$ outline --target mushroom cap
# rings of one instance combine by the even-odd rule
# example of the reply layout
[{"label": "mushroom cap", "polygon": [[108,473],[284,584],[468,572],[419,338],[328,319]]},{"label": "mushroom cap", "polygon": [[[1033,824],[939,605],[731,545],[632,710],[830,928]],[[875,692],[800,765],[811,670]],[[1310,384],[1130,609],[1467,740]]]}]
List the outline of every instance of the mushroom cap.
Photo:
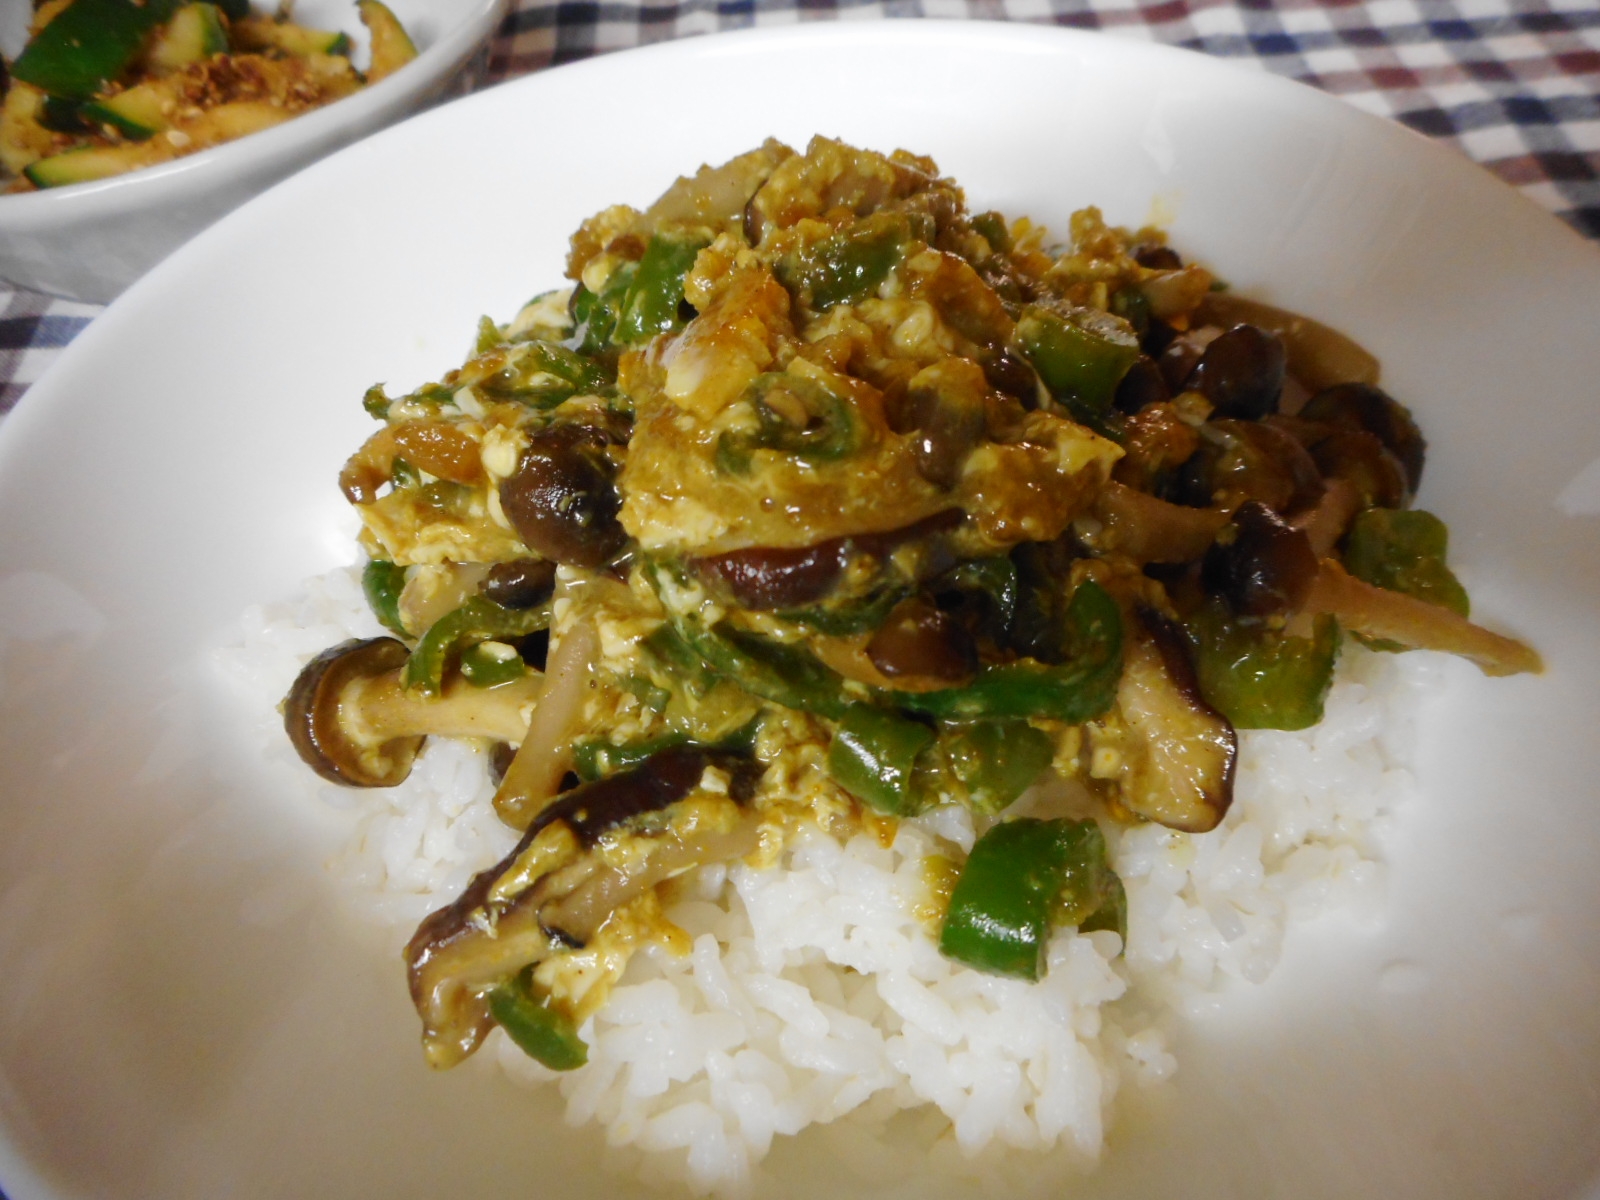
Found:
[{"label": "mushroom cap", "polygon": [[400,669],[410,653],[406,646],[395,638],[350,639],[321,652],[306,664],[290,689],[282,706],[286,731],[299,756],[322,778],[345,786],[390,788],[404,781],[425,738],[419,735],[398,737],[375,744],[355,737],[342,712],[354,684]]}]

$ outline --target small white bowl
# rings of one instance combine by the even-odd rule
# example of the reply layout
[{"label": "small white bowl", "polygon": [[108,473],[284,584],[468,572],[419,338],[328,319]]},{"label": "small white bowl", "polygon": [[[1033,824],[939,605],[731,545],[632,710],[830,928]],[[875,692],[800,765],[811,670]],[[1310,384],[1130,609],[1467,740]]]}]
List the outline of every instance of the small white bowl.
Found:
[{"label": "small white bowl", "polygon": [[[389,0],[390,6],[418,46],[418,59],[389,77],[335,103],[246,138],[164,164],[96,182],[36,192],[0,195],[0,278],[19,286],[88,302],[106,303],[189,238],[241,203],[309,163],[412,112],[445,90],[497,27],[507,0]],[[343,29],[356,42],[358,63],[367,41],[353,0],[302,0],[295,8],[296,20],[311,27]],[[13,5],[0,21],[0,44],[10,58],[26,40],[26,6]]]}]

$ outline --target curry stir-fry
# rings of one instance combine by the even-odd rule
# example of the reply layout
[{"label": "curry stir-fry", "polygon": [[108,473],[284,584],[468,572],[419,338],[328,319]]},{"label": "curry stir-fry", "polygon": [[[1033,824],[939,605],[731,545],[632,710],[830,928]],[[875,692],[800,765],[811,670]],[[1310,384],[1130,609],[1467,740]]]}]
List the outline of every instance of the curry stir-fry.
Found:
[{"label": "curry stir-fry", "polygon": [[[362,517],[368,599],[393,636],[335,646],[308,665],[284,705],[290,735],[326,778],[367,787],[399,783],[426,735],[487,738],[500,778],[494,804],[521,842],[415,933],[405,954],[429,1062],[446,1067],[469,1055],[496,1024],[542,1063],[567,1069],[586,1059],[578,1029],[644,942],[684,940],[662,913],[674,877],[708,862],[778,863],[790,833],[806,822],[891,836],[895,822],[952,803],[971,809],[982,833],[967,858],[928,872],[941,950],[976,969],[1036,980],[1052,929],[1124,929],[1124,893],[1108,859],[1103,823],[1155,822],[1190,833],[1213,829],[1230,806],[1239,728],[1305,728],[1318,722],[1342,640],[1456,652],[1494,674],[1540,669],[1533,651],[1467,620],[1467,596],[1446,565],[1445,526],[1410,504],[1423,471],[1424,441],[1407,409],[1377,387],[1378,364],[1356,344],[1316,322],[1234,296],[1150,231],[1109,228],[1094,208],[1075,213],[1064,248],[1027,221],[967,211],[962,191],[926,158],[815,139],[802,155],[776,142],[677,182],[645,212],[618,205],[588,219],[571,239],[568,290],[537,297],[506,327],[484,320],[472,358],[439,381],[397,398],[375,386],[364,403],[382,427],[348,460],[339,482]],[[1004,815],[1023,793],[1046,779],[1060,784],[1024,818]]]}]

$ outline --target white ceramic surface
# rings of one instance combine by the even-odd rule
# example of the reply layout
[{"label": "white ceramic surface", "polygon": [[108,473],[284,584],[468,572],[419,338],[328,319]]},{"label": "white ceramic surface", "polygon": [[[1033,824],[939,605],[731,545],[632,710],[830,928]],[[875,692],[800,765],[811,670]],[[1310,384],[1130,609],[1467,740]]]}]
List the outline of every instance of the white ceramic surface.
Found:
[{"label": "white ceramic surface", "polygon": [[[225,213],[309,163],[416,110],[446,89],[498,25],[507,0],[391,0],[390,6],[417,44],[418,58],[401,71],[346,99],[255,135],[166,164],[106,180],[40,192],[0,195],[0,280],[39,291],[106,304],[152,266]],[[358,63],[364,61],[366,36],[352,0],[303,0],[295,6],[296,20],[315,28],[342,29],[353,38]],[[0,18],[0,48],[13,57],[26,40],[26,0],[7,0]]]},{"label": "white ceramic surface", "polygon": [[[798,145],[815,132],[932,153],[975,203],[1063,223],[1073,207],[1094,201],[1118,224],[1168,217],[1175,243],[1247,290],[1342,326],[1382,356],[1390,389],[1413,405],[1432,443],[1422,502],[1445,517],[1480,619],[1529,637],[1551,664],[1546,676],[1487,681],[1464,664],[1427,722],[1421,795],[1391,830],[1388,905],[1376,922],[1329,918],[1293,929],[1282,968],[1265,986],[1233,992],[1183,1030],[1177,1082],[1116,1125],[1103,1169],[1084,1180],[1041,1158],[1023,1195],[1152,1198],[1567,1198],[1594,1194],[1600,1112],[1600,737],[1600,423],[1592,415],[1600,364],[1600,253],[1471,164],[1323,95],[1175,50],[1037,28],[890,22],[694,40],[587,62],[480,94],[367,140],[268,193],[175,254],[92,325],[0,430],[0,1176],[14,1199],[632,1195],[599,1173],[600,1136],[562,1127],[551,1096],[524,1094],[476,1065],[436,1078],[423,1067],[398,962],[342,912],[319,868],[340,818],[286,792],[241,743],[239,707],[206,664],[242,610],[349,556],[336,470],[370,427],[358,399],[374,380],[413,386],[460,361],[481,312],[503,318],[558,279],[569,230],[608,202],[646,203],[681,170],[746,149],[772,133]],[[876,1178],[850,1177],[812,1135],[776,1148],[762,1195],[938,1197],[956,1193],[910,1145],[888,1147]]]}]

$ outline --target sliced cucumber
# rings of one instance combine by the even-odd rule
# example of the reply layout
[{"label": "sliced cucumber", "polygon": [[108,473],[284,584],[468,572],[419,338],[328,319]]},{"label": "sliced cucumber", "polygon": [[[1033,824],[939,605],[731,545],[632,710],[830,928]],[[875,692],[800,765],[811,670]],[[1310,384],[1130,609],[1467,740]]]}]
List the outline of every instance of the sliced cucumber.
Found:
[{"label": "sliced cucumber", "polygon": [[366,75],[369,83],[378,81],[416,58],[417,51],[413,42],[391,10],[379,0],[358,0],[357,6],[361,19],[368,29],[371,40],[371,61]]},{"label": "sliced cucumber", "polygon": [[219,9],[210,3],[192,3],[178,9],[167,23],[157,33],[146,52],[146,63],[157,76],[174,72],[228,50],[227,24]]},{"label": "sliced cucumber", "polygon": [[246,50],[275,50],[293,57],[307,57],[314,54],[329,55],[348,55],[350,47],[348,36],[339,31],[326,31],[260,17],[251,17],[235,22],[234,31],[239,44]]},{"label": "sliced cucumber", "polygon": [[149,81],[108,97],[83,105],[82,112],[87,119],[99,125],[110,125],[128,138],[142,140],[166,129],[170,123],[166,115],[171,108],[171,89],[159,81]]},{"label": "sliced cucumber", "polygon": [[149,32],[169,19],[178,6],[177,0],[74,0],[34,36],[11,66],[12,75],[49,93],[72,99],[88,99],[118,76],[139,53]]},{"label": "sliced cucumber", "polygon": [[41,159],[27,166],[23,173],[35,187],[44,189],[94,181],[118,175],[150,164],[151,156],[143,142],[112,147],[93,147],[69,151]]}]

